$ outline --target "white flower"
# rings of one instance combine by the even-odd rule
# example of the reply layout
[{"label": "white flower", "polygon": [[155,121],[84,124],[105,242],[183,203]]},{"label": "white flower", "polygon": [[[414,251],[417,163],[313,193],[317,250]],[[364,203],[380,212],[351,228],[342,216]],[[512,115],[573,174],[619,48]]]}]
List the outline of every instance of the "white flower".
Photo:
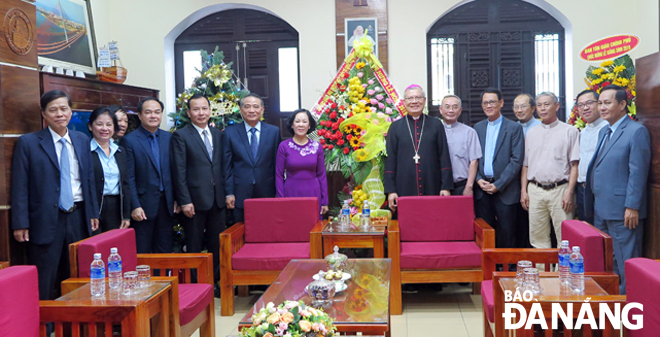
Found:
[{"label": "white flower", "polygon": [[273,302],[269,302],[266,307],[268,309],[274,308],[275,306]]}]

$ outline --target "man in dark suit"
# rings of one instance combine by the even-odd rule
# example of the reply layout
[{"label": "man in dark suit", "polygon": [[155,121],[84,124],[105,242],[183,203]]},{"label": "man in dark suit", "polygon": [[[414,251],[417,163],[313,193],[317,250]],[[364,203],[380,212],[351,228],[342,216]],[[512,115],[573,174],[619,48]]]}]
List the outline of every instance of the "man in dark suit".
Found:
[{"label": "man in dark suit", "polygon": [[240,109],[244,122],[230,126],[225,130],[224,145],[224,153],[226,200],[227,208],[234,209],[234,222],[244,222],[244,208],[243,203],[245,199],[254,198],[268,198],[275,197],[276,192],[275,185],[275,172],[276,156],[281,139],[278,127],[260,122],[264,112],[264,104],[260,96],[252,93],[244,97],[240,103]]},{"label": "man in dark suit", "polygon": [[625,295],[626,285],[624,265],[627,259],[641,256],[644,225],[647,214],[647,185],[651,156],[651,144],[648,130],[641,124],[630,119],[627,114],[628,99],[626,91],[620,87],[612,85],[603,88],[598,99],[598,105],[601,118],[609,123],[599,131],[598,146],[587,171],[585,191],[585,216],[593,216],[596,227],[612,236],[614,253],[614,270],[620,277],[620,293]]},{"label": "man in dark suit", "polygon": [[478,186],[475,190],[476,208],[476,216],[482,218],[495,229],[496,237],[496,248],[514,248],[516,244],[516,215],[521,192],[520,179],[520,172],[523,160],[524,141],[522,128],[519,124],[501,116],[501,110],[504,104],[501,92],[494,88],[488,88],[481,95],[482,107],[488,119],[479,122],[474,126],[479,138],[483,156],[479,161],[478,171],[476,176]]},{"label": "man in dark suit", "polygon": [[219,282],[219,235],[225,228],[225,188],[222,145],[223,141],[223,134],[220,130],[208,126],[211,112],[208,98],[199,94],[195,94],[187,101],[188,115],[192,124],[178,130],[172,135],[171,148],[173,179],[176,199],[185,216],[184,220],[185,240],[187,252],[201,252],[206,238],[208,251],[213,254],[214,272],[214,280]]},{"label": "man in dark suit", "polygon": [[170,167],[170,147],[171,133],[159,129],[163,110],[163,103],[155,98],[145,98],[139,102],[137,108],[141,126],[121,140],[121,145],[126,149],[132,209],[131,215],[132,221],[131,225],[136,231],[137,253],[167,253],[172,252],[173,244],[173,224],[172,217],[176,204],[174,200]]},{"label": "man in dark suit", "polygon": [[14,152],[12,172],[12,226],[15,239],[20,242],[29,242],[28,249],[29,262],[37,266],[39,281],[39,296],[41,300],[51,300],[59,296],[59,283],[70,276],[68,245],[91,236],[91,232],[98,228],[99,209],[96,201],[91,153],[89,149],[90,139],[84,134],[67,128],[71,115],[71,100],[66,93],[57,90],[45,93],[41,98],[41,113],[48,125],[46,129],[21,136],[18,140]]}]

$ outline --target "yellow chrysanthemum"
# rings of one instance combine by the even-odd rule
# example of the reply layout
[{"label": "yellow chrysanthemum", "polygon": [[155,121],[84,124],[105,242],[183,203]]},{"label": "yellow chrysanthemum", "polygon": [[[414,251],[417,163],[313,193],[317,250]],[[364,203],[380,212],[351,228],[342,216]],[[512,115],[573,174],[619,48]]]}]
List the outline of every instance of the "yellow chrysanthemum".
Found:
[{"label": "yellow chrysanthemum", "polygon": [[595,75],[601,75],[604,71],[604,69],[602,68],[596,68],[598,69],[594,69],[592,73]]},{"label": "yellow chrysanthemum", "polygon": [[620,66],[617,66],[614,68],[614,72],[620,72],[626,69],[627,68],[623,65],[618,65]]},{"label": "yellow chrysanthemum", "polygon": [[599,78],[594,80],[590,83],[593,85],[599,84],[603,82],[603,79],[601,78]]},{"label": "yellow chrysanthemum", "polygon": [[609,60],[607,61],[602,62],[600,66],[603,67],[608,67],[613,65],[615,61]]},{"label": "yellow chrysanthemum", "polygon": [[620,86],[624,87],[628,85],[629,84],[629,80],[625,78],[620,78],[617,80],[621,83]]},{"label": "yellow chrysanthemum", "polygon": [[363,62],[359,62],[356,64],[356,68],[359,69],[361,69],[365,67],[367,65]]}]

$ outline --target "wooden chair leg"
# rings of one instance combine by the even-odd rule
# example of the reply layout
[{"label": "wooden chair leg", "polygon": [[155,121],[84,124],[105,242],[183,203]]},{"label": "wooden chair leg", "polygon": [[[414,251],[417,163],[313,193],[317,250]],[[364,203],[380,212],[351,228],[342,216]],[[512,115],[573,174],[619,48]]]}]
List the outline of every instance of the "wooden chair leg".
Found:
[{"label": "wooden chair leg", "polygon": [[233,280],[231,280],[231,277],[224,277],[220,279],[221,285],[220,289],[221,291],[221,316],[233,316],[235,312],[234,309],[234,291]]},{"label": "wooden chair leg", "polygon": [[210,302],[212,303],[206,311],[207,315],[206,316],[206,321],[201,325],[200,330],[200,337],[215,337],[215,319],[214,306],[215,308],[214,302]]},{"label": "wooden chair leg", "polygon": [[487,337],[494,337],[493,333],[491,330],[490,326],[489,321],[486,314],[486,309],[484,305],[483,312],[483,322],[484,336]]},{"label": "wooden chair leg", "polygon": [[241,285],[243,286],[237,286],[238,290],[238,296],[241,297],[248,297],[249,295],[249,286],[245,285]]}]

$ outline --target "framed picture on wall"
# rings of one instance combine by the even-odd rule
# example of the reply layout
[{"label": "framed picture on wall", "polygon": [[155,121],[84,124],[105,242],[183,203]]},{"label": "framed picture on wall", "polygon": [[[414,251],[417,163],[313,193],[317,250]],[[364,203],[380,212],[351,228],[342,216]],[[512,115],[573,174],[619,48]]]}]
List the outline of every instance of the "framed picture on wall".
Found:
[{"label": "framed picture on wall", "polygon": [[353,42],[357,39],[363,37],[366,31],[367,38],[373,42],[374,46],[374,54],[378,57],[378,40],[377,35],[378,29],[377,22],[377,18],[345,18],[345,35],[346,57],[350,53],[353,48]]},{"label": "framed picture on wall", "polygon": [[96,74],[96,60],[95,53],[96,47],[94,38],[93,23],[89,0],[36,0],[35,4],[37,12],[37,41],[38,61],[39,65],[49,65],[66,69],[78,70],[92,74]]}]

